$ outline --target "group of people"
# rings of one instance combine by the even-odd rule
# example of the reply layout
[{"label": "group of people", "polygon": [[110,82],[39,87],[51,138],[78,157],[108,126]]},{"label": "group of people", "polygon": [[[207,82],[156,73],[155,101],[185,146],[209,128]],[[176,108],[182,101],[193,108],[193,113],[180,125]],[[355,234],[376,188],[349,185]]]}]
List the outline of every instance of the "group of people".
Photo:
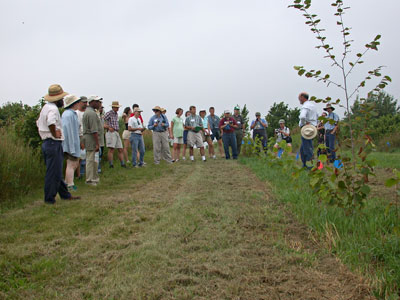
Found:
[{"label": "group of people", "polygon": [[[198,115],[196,106],[190,106],[183,117],[183,108],[178,108],[173,119],[169,121],[164,108],[155,105],[152,110],[154,114],[149,120],[146,127],[141,115],[142,111],[137,104],[125,109],[122,117],[125,127],[121,138],[119,132],[119,119],[118,112],[121,105],[116,101],[112,102],[110,111],[104,113],[102,98],[98,96],[80,97],[66,93],[59,84],[55,84],[50,86],[44,98],[47,102],[42,108],[37,124],[39,134],[43,140],[42,149],[46,165],[45,188],[45,203],[54,204],[57,192],[62,199],[80,199],[70,194],[76,190],[74,175],[80,176],[85,173],[87,185],[95,186],[99,183],[100,163],[106,145],[108,152],[108,163],[110,168],[114,168],[113,157],[116,148],[121,167],[125,169],[128,163],[128,147],[132,148],[132,167],[143,167],[146,163],[144,162],[145,146],[143,135],[145,130],[152,130],[154,164],[159,164],[162,159],[169,163],[177,162],[181,159],[186,160],[185,154],[188,147],[190,161],[194,161],[194,148],[199,148],[202,161],[206,162],[205,142],[208,146],[209,158],[216,159],[214,140],[219,144],[220,155],[226,159],[237,159],[241,151],[242,140],[246,129],[246,122],[240,113],[240,108],[236,106],[232,115],[230,110],[225,110],[221,118],[216,115],[214,107],[209,107],[209,115],[203,108]],[[314,104],[308,100],[308,94],[303,93],[298,96],[302,107],[300,115],[300,124],[302,136],[302,144],[300,150],[303,166],[308,168],[306,162],[313,158],[313,149],[312,140],[321,127],[317,127],[318,117]],[[335,137],[339,119],[329,104],[325,110],[329,113],[326,117],[334,121],[324,123],[324,137],[331,162],[335,159]],[[267,131],[268,123],[258,111],[250,126],[253,131],[253,140],[260,140],[263,150],[267,151]],[[277,138],[275,146],[279,148],[279,144],[283,140],[291,147],[290,129],[285,126],[285,120],[279,120],[280,128],[275,130]],[[66,159],[65,182],[63,178],[63,163]],[[173,142],[172,155],[170,149],[169,141]],[[64,111],[61,117],[59,110],[62,106]]]}]

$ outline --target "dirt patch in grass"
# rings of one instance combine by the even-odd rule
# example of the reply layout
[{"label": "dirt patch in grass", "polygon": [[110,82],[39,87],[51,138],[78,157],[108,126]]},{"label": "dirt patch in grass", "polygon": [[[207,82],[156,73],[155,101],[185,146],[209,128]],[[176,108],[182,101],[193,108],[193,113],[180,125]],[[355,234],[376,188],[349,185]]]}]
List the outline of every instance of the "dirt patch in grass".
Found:
[{"label": "dirt patch in grass", "polygon": [[234,162],[220,159],[206,162],[182,162],[166,168],[164,176],[117,190],[102,190],[99,196],[88,191],[82,202],[66,203],[53,208],[34,206],[2,215],[0,241],[2,245],[0,259],[0,298],[30,299],[34,298],[85,299],[372,299],[369,287],[361,279],[350,272],[337,260],[319,248],[318,244],[314,243],[306,227],[299,224],[269,195],[269,187],[245,167]]}]

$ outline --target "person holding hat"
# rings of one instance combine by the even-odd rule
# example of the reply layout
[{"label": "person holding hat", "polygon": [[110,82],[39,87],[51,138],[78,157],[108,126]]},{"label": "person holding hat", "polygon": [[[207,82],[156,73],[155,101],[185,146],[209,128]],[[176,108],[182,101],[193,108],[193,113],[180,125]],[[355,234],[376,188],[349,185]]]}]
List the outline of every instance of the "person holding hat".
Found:
[{"label": "person holding hat", "polygon": [[253,139],[255,142],[257,138],[258,139],[260,140],[264,151],[267,152],[267,139],[268,141],[266,129],[268,127],[268,123],[265,119],[261,118],[261,113],[257,111],[255,115],[256,119],[252,121],[251,126],[252,131],[253,129]]},{"label": "person holding hat", "polygon": [[38,119],[36,122],[39,134],[43,142],[42,144],[42,148],[44,159],[46,166],[46,171],[44,189],[44,202],[47,204],[53,204],[56,202],[55,198],[58,193],[62,199],[69,200],[77,199],[81,198],[72,196],[68,190],[67,186],[63,179],[63,151],[62,142],[64,139],[62,122],[59,110],[59,108],[63,107],[63,98],[68,94],[62,90],[61,86],[57,84],[54,84],[49,87],[48,92],[44,97],[47,102],[42,108]]},{"label": "person holding hat", "polygon": [[110,168],[114,168],[113,161],[114,153],[114,149],[118,149],[118,157],[120,161],[121,167],[126,168],[126,165],[124,160],[123,147],[121,139],[119,133],[119,128],[118,111],[121,106],[118,101],[113,101],[111,107],[113,108],[105,114],[104,118],[105,124],[105,128],[107,129],[106,136],[106,145],[109,150],[108,153],[108,160]]},{"label": "person holding hat", "polygon": [[190,106],[189,110],[191,115],[187,117],[185,121],[185,127],[188,131],[187,143],[190,148],[189,152],[190,154],[190,159],[193,163],[194,159],[194,146],[200,149],[200,153],[203,161],[206,162],[205,153],[203,139],[200,131],[203,130],[203,122],[200,116],[196,114],[196,106]]},{"label": "person holding hat", "polygon": [[65,105],[65,110],[62,115],[62,121],[64,137],[62,144],[65,158],[66,158],[66,164],[65,181],[67,185],[69,191],[76,191],[76,187],[74,184],[74,175],[75,171],[78,167],[81,149],[80,128],[77,112],[76,112],[81,105],[81,100],[79,97],[72,95],[68,95],[64,97]]},{"label": "person holding hat", "polygon": [[89,101],[89,105],[84,113],[82,122],[83,124],[83,138],[86,151],[86,183],[90,185],[96,186],[99,182],[98,170],[98,166],[95,157],[96,152],[99,152],[100,146],[100,141],[99,134],[101,130],[101,123],[96,111],[100,108],[101,104],[101,98],[97,96],[90,96],[88,100]]},{"label": "person holding hat", "polygon": [[156,105],[153,109],[154,115],[150,119],[148,123],[148,129],[153,130],[153,148],[154,162],[157,166],[160,162],[162,158],[168,163],[173,163],[170,151],[169,143],[168,138],[168,133],[169,123],[167,117],[161,113],[162,108]]},{"label": "person holding hat", "polygon": [[309,95],[304,92],[299,94],[298,98],[300,103],[302,107],[300,111],[299,121],[299,125],[301,129],[301,141],[300,154],[303,165],[306,168],[311,169],[312,167],[306,165],[307,161],[311,161],[313,157],[313,144],[312,140],[317,134],[317,128],[318,116],[316,108],[313,102],[309,101]]},{"label": "person holding hat", "polygon": [[203,142],[207,142],[208,146],[209,154],[210,158],[216,159],[216,155],[215,155],[213,143],[211,137],[211,128],[206,115],[206,110],[204,109],[202,110],[200,110],[199,114],[202,120],[203,124],[203,130],[202,132]]},{"label": "person holding hat", "polygon": [[336,133],[338,129],[339,116],[336,113],[332,112],[336,109],[330,104],[327,104],[324,110],[328,113],[327,117],[328,121],[324,124],[325,132],[325,141],[328,152],[329,161],[332,163],[334,162],[336,158],[335,143]]},{"label": "person holding hat", "polygon": [[278,149],[280,148],[279,144],[282,140],[286,141],[288,147],[289,147],[293,146],[291,144],[292,140],[290,136],[290,130],[289,128],[285,126],[285,120],[281,119],[280,118],[279,123],[280,128],[275,130],[275,133],[277,137],[276,142],[274,146],[274,148]]},{"label": "person holding hat", "polygon": [[139,158],[139,162],[138,166],[141,167],[144,165],[144,160],[145,148],[144,141],[142,137],[143,132],[145,129],[143,124],[140,118],[141,109],[137,107],[133,110],[134,116],[130,117],[128,121],[128,129],[131,134],[130,139],[132,150],[132,163],[133,167],[137,167],[137,153],[139,152],[140,156]]},{"label": "person holding hat", "polygon": [[237,143],[237,151],[238,155],[240,155],[242,142],[244,133],[245,131],[245,122],[244,118],[240,115],[240,108],[238,105],[234,107],[234,113],[232,117],[236,120],[238,126],[235,130],[236,141]]},{"label": "person holding hat", "polygon": [[236,121],[232,116],[231,118],[231,114],[229,110],[225,110],[224,112],[224,116],[225,117],[220,120],[219,126],[222,132],[222,139],[224,147],[225,155],[226,160],[230,159],[230,157],[229,146],[230,148],[231,146],[233,159],[237,159],[238,155],[237,150],[237,145],[235,133],[235,129],[239,126],[238,125]]}]

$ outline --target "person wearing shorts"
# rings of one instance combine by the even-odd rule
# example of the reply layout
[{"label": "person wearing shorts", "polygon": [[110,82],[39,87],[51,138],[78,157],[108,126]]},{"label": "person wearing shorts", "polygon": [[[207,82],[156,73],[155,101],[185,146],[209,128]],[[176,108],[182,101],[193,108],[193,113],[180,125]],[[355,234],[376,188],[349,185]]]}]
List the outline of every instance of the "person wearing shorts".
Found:
[{"label": "person wearing shorts", "polygon": [[125,163],[129,163],[128,154],[128,150],[130,146],[130,138],[131,134],[129,130],[128,129],[128,121],[130,117],[132,111],[131,111],[130,107],[126,107],[124,110],[122,117],[125,127],[124,130],[122,134],[122,138],[124,146],[123,150],[124,160],[127,162]]},{"label": "person wearing shorts", "polygon": [[203,138],[203,142],[207,142],[208,146],[209,154],[210,158],[216,159],[213,143],[211,137],[211,128],[206,115],[206,110],[201,110],[199,114],[202,119],[203,123],[203,129],[202,134]]},{"label": "person wearing shorts", "polygon": [[170,132],[170,136],[173,141],[173,149],[172,158],[174,162],[175,162],[179,161],[181,145],[184,143],[183,139],[184,129],[182,116],[183,112],[183,109],[179,108],[176,111],[176,115],[171,121]]},{"label": "person wearing shorts", "polygon": [[114,167],[113,163],[113,159],[114,149],[118,149],[118,155],[121,165],[121,167],[126,168],[126,165],[124,159],[123,151],[123,147],[121,139],[119,135],[119,130],[118,111],[120,106],[118,101],[113,101],[111,107],[113,109],[106,113],[104,117],[105,125],[106,130],[107,128],[106,139],[106,145],[108,149],[108,160],[110,168]]},{"label": "person wearing shorts", "polygon": [[194,146],[200,149],[200,153],[203,161],[206,162],[203,140],[201,133],[203,129],[203,122],[200,116],[196,114],[196,106],[190,106],[190,116],[186,118],[185,123],[185,127],[188,131],[187,144],[190,148],[190,159],[193,163],[194,159]]},{"label": "person wearing shorts", "polygon": [[[185,160],[186,160],[186,156],[187,142],[188,130],[185,129],[185,125],[184,127],[183,138],[183,144],[182,159]],[[190,111],[186,111],[185,116],[185,121],[186,119],[190,114]]]},{"label": "person wearing shorts", "polygon": [[222,138],[221,133],[219,126],[220,119],[216,114],[215,116],[215,111],[214,107],[210,107],[209,109],[209,113],[210,113],[207,117],[211,130],[211,140],[213,141],[215,137],[216,141],[217,139],[220,155],[223,159],[225,156],[223,152]]}]

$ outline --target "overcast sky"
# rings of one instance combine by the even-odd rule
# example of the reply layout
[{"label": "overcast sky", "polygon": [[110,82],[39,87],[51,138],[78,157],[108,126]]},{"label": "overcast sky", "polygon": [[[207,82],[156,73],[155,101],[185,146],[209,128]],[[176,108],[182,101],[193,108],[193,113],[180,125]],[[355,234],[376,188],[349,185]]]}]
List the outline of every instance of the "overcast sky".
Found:
[{"label": "overcast sky", "polygon": [[[283,101],[291,107],[299,107],[297,96],[302,90],[319,97],[342,98],[343,94],[335,87],[326,88],[323,84],[298,76],[293,69],[294,64],[325,70],[335,75],[328,62],[323,59],[324,53],[314,48],[317,43],[298,10],[286,8],[292,1],[280,0],[87,0],[0,0],[0,103],[19,101],[33,106],[45,94],[50,83],[60,83],[67,92],[78,95],[98,95],[104,98],[107,111],[113,100],[117,100],[125,107],[137,102],[144,110],[144,118],[150,117],[152,106],[159,105],[167,108],[170,118],[177,107],[187,108],[193,104],[200,108],[215,106],[219,115],[226,108],[232,109],[235,104],[247,105],[252,115],[257,111],[266,114],[273,103]],[[386,90],[396,98],[400,98],[400,60],[398,56],[400,52],[398,17],[400,9],[400,0],[346,0],[346,4],[353,8],[346,15],[346,25],[353,28],[352,37],[355,41],[352,56],[357,53],[378,34],[383,35],[379,52],[370,52],[365,59],[366,63],[353,76],[350,82],[353,87],[361,81],[365,72],[379,65],[387,66],[383,73],[390,75],[394,81]],[[328,29],[329,44],[337,46],[337,56],[342,52],[340,37],[329,1],[314,0],[312,10],[321,16],[323,27]]]}]

